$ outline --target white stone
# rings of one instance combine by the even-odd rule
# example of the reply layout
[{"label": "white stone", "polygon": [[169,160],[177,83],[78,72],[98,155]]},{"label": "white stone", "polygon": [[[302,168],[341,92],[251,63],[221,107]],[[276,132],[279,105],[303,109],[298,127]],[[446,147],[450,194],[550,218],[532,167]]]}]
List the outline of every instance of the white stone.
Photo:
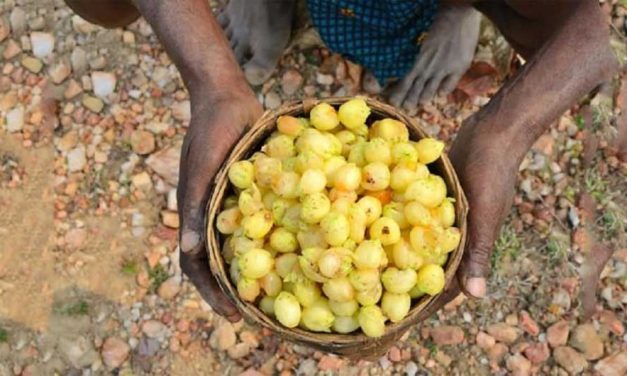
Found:
[{"label": "white stone", "polygon": [[115,88],[116,84],[116,78],[114,74],[107,72],[96,71],[91,74],[91,78],[93,89],[94,94],[102,98],[105,98],[112,94]]},{"label": "white stone", "polygon": [[54,39],[53,35],[49,33],[37,32],[32,32],[30,36],[31,45],[33,53],[37,57],[42,58],[47,56],[51,54],[54,48]]},{"label": "white stone", "polygon": [[82,170],[85,165],[87,161],[84,147],[80,146],[75,148],[68,152],[67,157],[68,168],[70,172],[74,172]]},{"label": "white stone", "polygon": [[177,210],[177,192],[175,188],[173,188],[168,192],[167,199],[167,206],[168,210],[175,211]]},{"label": "white stone", "polygon": [[182,121],[186,123],[190,121],[191,117],[191,108],[189,99],[184,101],[177,101],[172,104],[172,116],[176,119]]},{"label": "white stone", "polygon": [[24,123],[24,108],[20,106],[13,109],[7,112],[6,117],[6,128],[8,132],[16,132],[20,131],[23,127]]},{"label": "white stone", "polygon": [[24,32],[26,28],[26,14],[23,9],[19,7],[15,7],[12,11],[10,15],[10,20],[11,30],[13,35],[18,35]]}]

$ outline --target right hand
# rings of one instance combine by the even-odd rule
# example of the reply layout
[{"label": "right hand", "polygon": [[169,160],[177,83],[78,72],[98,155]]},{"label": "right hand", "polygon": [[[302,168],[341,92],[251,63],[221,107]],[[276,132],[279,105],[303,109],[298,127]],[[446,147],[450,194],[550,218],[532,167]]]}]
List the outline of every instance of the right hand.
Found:
[{"label": "right hand", "polygon": [[238,310],[222,291],[211,273],[204,238],[204,226],[205,210],[214,178],[234,144],[238,141],[247,127],[252,126],[262,113],[262,108],[249,86],[244,82],[232,86],[227,93],[219,93],[220,97],[216,98],[215,94],[192,94],[192,119],[182,147],[180,166],[180,178],[177,192],[179,215],[181,219],[180,244],[181,253],[180,258],[181,269],[195,286],[202,297],[218,314],[235,323],[242,317]]}]

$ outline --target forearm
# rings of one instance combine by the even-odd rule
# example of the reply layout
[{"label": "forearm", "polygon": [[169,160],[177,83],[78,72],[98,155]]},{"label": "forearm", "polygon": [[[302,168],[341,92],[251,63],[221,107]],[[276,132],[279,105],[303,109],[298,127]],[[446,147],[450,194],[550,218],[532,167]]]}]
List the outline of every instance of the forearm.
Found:
[{"label": "forearm", "polygon": [[617,63],[610,49],[607,28],[598,7],[594,7],[594,2],[579,2],[571,5],[574,9],[536,51],[518,74],[503,86],[490,102],[476,114],[475,122],[489,132],[504,135],[500,139],[511,144],[502,146],[517,153],[516,158],[522,158],[533,143],[555,119],[570,107],[573,103],[615,72]]},{"label": "forearm", "polygon": [[239,85],[247,86],[245,79],[234,57],[231,49],[206,0],[155,1],[151,0],[132,0],[142,15],[150,24],[170,57],[176,65],[180,72],[184,82],[191,94],[192,103],[195,97],[210,97],[218,100],[230,96],[232,90],[236,90]]}]

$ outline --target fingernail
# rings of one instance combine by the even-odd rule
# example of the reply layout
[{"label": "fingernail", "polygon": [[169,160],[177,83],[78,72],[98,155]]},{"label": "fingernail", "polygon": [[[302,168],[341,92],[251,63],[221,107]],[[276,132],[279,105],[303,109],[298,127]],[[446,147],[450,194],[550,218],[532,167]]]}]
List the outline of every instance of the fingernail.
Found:
[{"label": "fingernail", "polygon": [[188,230],[187,230],[182,234],[181,238],[180,247],[182,252],[188,252],[193,249],[197,246],[200,240],[200,237],[198,233],[194,231]]},{"label": "fingernail", "polygon": [[483,298],[486,293],[486,282],[484,278],[476,277],[472,277],[467,279],[465,288],[468,293],[474,297],[479,298]]}]

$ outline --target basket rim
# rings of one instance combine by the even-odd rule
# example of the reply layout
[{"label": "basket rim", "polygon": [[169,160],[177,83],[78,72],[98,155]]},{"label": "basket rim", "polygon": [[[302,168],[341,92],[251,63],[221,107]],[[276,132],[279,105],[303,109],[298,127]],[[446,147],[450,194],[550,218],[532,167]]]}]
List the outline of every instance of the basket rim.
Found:
[{"label": "basket rim", "polygon": [[[433,296],[424,296],[416,300],[412,299],[412,306],[407,316],[398,323],[386,322],[386,331],[383,337],[377,338],[367,337],[361,332],[347,334],[311,332],[297,327],[292,329],[283,326],[274,319],[267,316],[253,303],[246,302],[239,298],[237,291],[225,268],[226,263],[221,254],[220,234],[215,228],[215,220],[229,184],[227,175],[230,165],[240,159],[239,157],[248,152],[247,147],[259,141],[269,131],[276,129],[276,119],[283,115],[294,115],[306,113],[318,103],[325,102],[336,106],[356,97],[356,95],[315,99],[311,98],[286,102],[277,109],[267,110],[234,146],[213,179],[209,199],[206,206],[204,222],[205,226],[204,240],[209,258],[209,268],[222,290],[241,312],[243,317],[272,331],[289,340],[308,345],[323,345],[327,351],[339,350],[349,345],[383,342],[393,336],[397,338],[413,325],[421,321],[420,314],[428,309],[441,293]],[[447,155],[445,153],[435,162],[440,163],[447,182],[449,194],[451,189],[455,199],[456,225],[460,229],[461,237],[459,246],[451,252],[445,268],[446,281],[444,291],[450,286],[461,261],[466,245],[468,203],[456,173]],[[417,133],[420,138],[429,137],[418,121],[396,108],[372,98],[357,96],[365,100],[374,115],[398,119],[407,125],[410,133]]]}]

